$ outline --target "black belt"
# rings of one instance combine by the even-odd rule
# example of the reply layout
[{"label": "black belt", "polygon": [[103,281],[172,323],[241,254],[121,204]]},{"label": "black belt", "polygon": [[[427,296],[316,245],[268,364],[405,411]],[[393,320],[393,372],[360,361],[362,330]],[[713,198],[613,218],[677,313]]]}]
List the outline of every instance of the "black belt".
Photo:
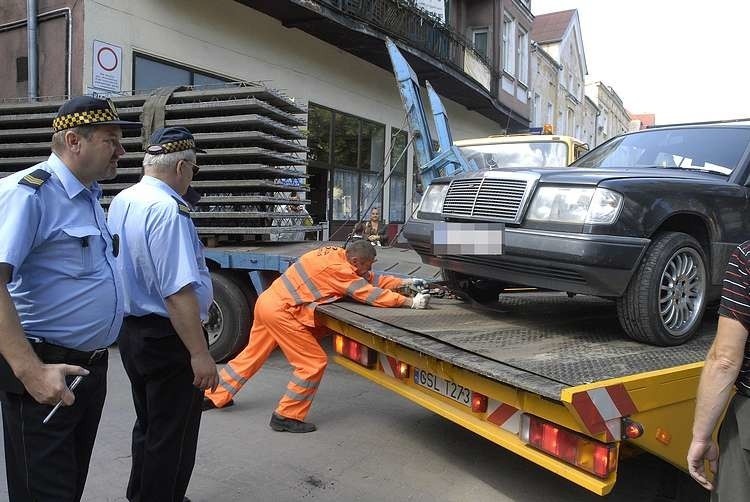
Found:
[{"label": "black belt", "polygon": [[45,363],[50,364],[62,364],[60,363],[79,365],[93,365],[106,360],[108,353],[107,348],[98,349],[91,351],[82,351],[64,347],[44,342],[40,342],[31,344],[40,359]]}]

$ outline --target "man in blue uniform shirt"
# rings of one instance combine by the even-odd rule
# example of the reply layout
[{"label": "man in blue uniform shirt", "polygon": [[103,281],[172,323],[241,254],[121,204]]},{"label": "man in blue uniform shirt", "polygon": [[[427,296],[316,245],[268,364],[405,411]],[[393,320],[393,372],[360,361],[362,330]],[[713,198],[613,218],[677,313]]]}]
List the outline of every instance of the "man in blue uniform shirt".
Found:
[{"label": "man in blue uniform shirt", "polygon": [[179,127],[159,128],[151,135],[144,159],[144,176],[140,182],[116,195],[111,204],[107,220],[112,232],[120,235],[121,252],[117,261],[123,277],[125,296],[125,325],[119,344],[123,364],[130,379],[137,418],[133,430],[132,467],[126,495],[130,501],[155,502],[183,500],[194,465],[200,421],[203,390],[216,387],[218,380],[216,366],[210,354],[202,324],[207,318],[213,295],[212,286],[201,243],[191,219],[188,205],[183,197],[197,171],[195,140],[187,129]]},{"label": "man in blue uniform shirt", "polygon": [[[123,305],[122,283],[115,267],[116,244],[106,227],[105,217],[98,200],[102,192],[97,180],[114,178],[119,158],[125,153],[120,143],[123,128],[140,128],[140,123],[120,121],[112,102],[84,96],[73,98],[62,105],[53,121],[52,153],[47,161],[0,180],[0,283],[0,346],[5,372],[0,382],[9,499],[15,501],[80,501],[106,392],[107,347],[116,340],[122,323]],[[86,375],[73,394],[66,384],[66,375]],[[65,405],[45,425],[42,421],[60,399]]]}]

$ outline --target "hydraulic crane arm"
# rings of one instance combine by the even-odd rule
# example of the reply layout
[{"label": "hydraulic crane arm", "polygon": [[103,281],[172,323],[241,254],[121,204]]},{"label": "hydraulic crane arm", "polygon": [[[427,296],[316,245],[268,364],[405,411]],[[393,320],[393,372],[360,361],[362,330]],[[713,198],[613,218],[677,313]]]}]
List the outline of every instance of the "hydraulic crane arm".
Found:
[{"label": "hydraulic crane arm", "polygon": [[409,128],[412,137],[422,185],[426,188],[435,177],[452,176],[462,172],[475,171],[479,169],[474,162],[469,163],[453,144],[448,117],[440,98],[430,84],[425,82],[432,111],[439,148],[435,149],[420,92],[419,82],[415,73],[392,40],[387,37],[386,42],[402,101],[406,111]]}]

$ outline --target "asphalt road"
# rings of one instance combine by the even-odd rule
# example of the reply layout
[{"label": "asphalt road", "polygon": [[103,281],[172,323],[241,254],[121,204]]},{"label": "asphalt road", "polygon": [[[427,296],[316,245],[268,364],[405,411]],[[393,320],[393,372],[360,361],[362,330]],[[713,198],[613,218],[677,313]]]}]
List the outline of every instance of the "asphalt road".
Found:
[{"label": "asphalt road", "polygon": [[[266,501],[290,501],[484,501],[583,502],[603,499],[384,389],[332,363],[320,388],[308,420],[318,424],[319,431],[302,435],[273,432],[268,426],[270,415],[288,380],[290,371],[286,362],[277,351],[258,375],[245,386],[232,408],[211,411],[203,415],[198,456],[188,493],[193,502]],[[110,352],[109,390],[84,497],[88,501],[123,501],[130,464],[130,433],[134,417],[129,387],[116,348]],[[645,454],[621,464],[618,483],[607,501],[708,501],[707,495],[686,477]],[[0,500],[8,500],[3,461],[1,476]]]}]

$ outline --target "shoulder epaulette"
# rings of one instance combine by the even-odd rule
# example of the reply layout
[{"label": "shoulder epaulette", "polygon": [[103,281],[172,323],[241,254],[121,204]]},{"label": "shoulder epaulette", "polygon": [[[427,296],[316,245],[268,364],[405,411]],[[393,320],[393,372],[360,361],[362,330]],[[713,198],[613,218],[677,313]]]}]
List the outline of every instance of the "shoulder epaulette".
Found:
[{"label": "shoulder epaulette", "polygon": [[178,208],[179,213],[183,216],[190,217],[190,210],[188,206],[178,198],[173,196],[172,198],[177,202]]},{"label": "shoulder epaulette", "polygon": [[35,190],[42,186],[50,177],[51,173],[42,169],[38,169],[21,178],[17,183],[24,185],[34,188]]}]

